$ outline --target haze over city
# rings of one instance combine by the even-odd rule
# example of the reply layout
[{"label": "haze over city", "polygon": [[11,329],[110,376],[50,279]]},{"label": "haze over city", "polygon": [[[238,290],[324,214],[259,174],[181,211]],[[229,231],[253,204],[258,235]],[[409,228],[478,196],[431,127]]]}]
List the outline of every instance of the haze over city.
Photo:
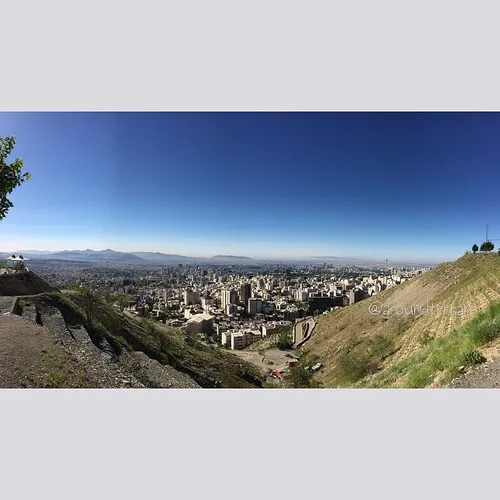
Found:
[{"label": "haze over city", "polygon": [[0,251],[35,250],[111,249],[124,252],[153,251],[199,257],[220,254],[240,255],[255,258],[298,258],[314,256],[333,256],[399,260],[443,261],[456,259],[475,242],[483,242],[485,224],[489,221],[491,238],[500,233],[493,217],[500,212],[500,202],[497,196],[500,116],[490,113],[170,113],[0,113],[0,136],[16,135],[15,157],[21,157],[33,178],[10,196],[14,206],[1,224]]}]

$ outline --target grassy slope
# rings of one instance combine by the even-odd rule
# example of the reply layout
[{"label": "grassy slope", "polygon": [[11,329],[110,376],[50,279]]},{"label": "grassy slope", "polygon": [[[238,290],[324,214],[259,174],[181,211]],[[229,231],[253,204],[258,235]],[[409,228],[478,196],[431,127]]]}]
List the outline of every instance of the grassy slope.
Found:
[{"label": "grassy slope", "polygon": [[[319,355],[324,367],[315,377],[326,387],[349,386],[420,386],[424,380],[425,385],[442,385],[457,371],[460,357],[477,347],[484,351],[484,342],[471,341],[472,331],[476,328],[490,328],[482,324],[496,321],[496,305],[483,317],[464,330],[458,329],[500,299],[500,257],[496,254],[466,255],[452,263],[445,263],[409,281],[359,303],[320,317],[314,334],[306,347],[309,352]],[[384,307],[439,306],[451,306],[458,312],[462,307],[468,306],[468,315],[453,313],[409,315],[404,314],[374,315],[369,313],[369,305],[379,300]],[[415,367],[424,359],[432,359],[433,369],[423,368],[424,374],[412,375],[409,381],[411,365]],[[447,351],[456,353],[453,363],[445,359]],[[490,339],[486,346],[496,348],[497,342],[496,337]],[[429,358],[428,354],[436,350],[442,353]]]},{"label": "grassy slope", "polygon": [[[110,344],[116,348],[118,343],[123,349],[142,351],[151,358],[157,360],[191,376],[195,381],[203,387],[260,387],[262,383],[262,376],[252,365],[239,359],[231,353],[222,349],[213,349],[194,339],[187,338],[184,334],[177,330],[156,325],[154,330],[145,323],[140,323],[124,316],[103,302],[98,302],[96,318],[100,328]],[[78,305],[73,313],[82,314],[83,304],[78,296],[74,295],[70,298],[66,295],[62,300]]]}]

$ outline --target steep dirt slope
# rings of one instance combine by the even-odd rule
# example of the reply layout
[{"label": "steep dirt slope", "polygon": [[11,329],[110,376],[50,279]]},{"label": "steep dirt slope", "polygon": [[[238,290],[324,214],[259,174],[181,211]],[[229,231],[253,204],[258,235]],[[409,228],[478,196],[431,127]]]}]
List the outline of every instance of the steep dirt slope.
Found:
[{"label": "steep dirt slope", "polygon": [[379,349],[378,362],[371,368],[378,371],[386,369],[398,361],[403,360],[422,347],[423,339],[441,337],[488,307],[491,303],[500,299],[500,256],[495,254],[466,255],[454,262],[442,264],[402,284],[356,304],[319,317],[314,334],[305,347],[307,351],[318,355],[324,366],[315,377],[326,387],[350,385],[342,375],[346,370],[340,361],[351,351],[360,352],[368,345],[373,352]]}]

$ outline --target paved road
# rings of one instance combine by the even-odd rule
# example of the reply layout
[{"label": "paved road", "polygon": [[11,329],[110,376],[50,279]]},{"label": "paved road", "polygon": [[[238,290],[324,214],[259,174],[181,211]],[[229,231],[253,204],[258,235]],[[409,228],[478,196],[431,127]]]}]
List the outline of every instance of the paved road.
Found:
[{"label": "paved road", "polygon": [[316,323],[313,317],[304,320],[299,322],[294,325],[294,346],[299,344],[308,338],[308,337],[312,332],[316,324]]}]

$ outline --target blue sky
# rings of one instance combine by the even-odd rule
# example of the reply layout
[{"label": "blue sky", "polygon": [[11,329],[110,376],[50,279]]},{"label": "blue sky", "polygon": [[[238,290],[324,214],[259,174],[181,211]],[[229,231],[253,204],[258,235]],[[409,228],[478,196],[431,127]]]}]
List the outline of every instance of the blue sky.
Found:
[{"label": "blue sky", "polygon": [[125,251],[157,251],[197,256],[233,254],[255,257],[292,257],[326,255],[388,259],[451,260],[484,239],[485,223],[490,223],[490,238],[500,238],[500,113],[87,113],[22,113],[0,113],[0,136],[17,135],[14,157],[21,157],[33,178],[11,194],[14,207],[0,224],[0,250],[115,249]]}]

